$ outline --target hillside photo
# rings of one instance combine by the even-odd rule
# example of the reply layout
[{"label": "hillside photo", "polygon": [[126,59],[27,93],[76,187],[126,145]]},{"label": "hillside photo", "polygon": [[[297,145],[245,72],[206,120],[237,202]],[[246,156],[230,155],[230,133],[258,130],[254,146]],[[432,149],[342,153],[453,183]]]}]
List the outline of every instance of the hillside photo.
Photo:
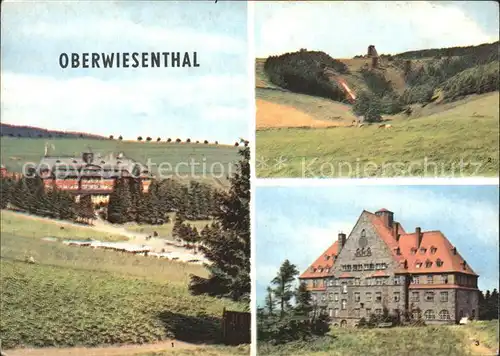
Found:
[{"label": "hillside photo", "polygon": [[[141,4],[135,2],[69,3],[38,2],[34,4],[10,2],[2,5],[2,63],[0,163],[1,252],[0,257],[0,351],[2,356],[55,356],[250,355],[250,143],[247,139],[251,100],[247,94],[246,3],[233,4],[156,2]],[[98,67],[100,55],[136,59],[140,66],[115,62],[116,67]],[[83,64],[88,54],[91,65]]]},{"label": "hillside photo", "polygon": [[[373,177],[421,176],[434,177],[495,176],[499,168],[499,53],[497,4],[490,2],[475,5],[469,2],[432,5],[426,2],[385,4],[361,2],[313,3],[276,3],[264,2],[256,5],[256,131],[256,168],[258,177],[323,178],[350,177],[356,178]],[[447,12],[462,26],[438,27],[420,19],[436,17]],[[292,27],[285,25],[285,20],[301,24]],[[478,14],[492,11],[484,19]]]}]

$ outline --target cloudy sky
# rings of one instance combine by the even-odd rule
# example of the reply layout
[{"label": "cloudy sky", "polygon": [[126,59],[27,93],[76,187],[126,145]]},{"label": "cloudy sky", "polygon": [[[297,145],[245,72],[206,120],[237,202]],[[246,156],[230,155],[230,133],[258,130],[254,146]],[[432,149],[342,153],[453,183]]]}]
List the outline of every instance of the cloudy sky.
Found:
[{"label": "cloudy sky", "polygon": [[499,212],[498,199],[498,187],[490,186],[364,186],[308,187],[305,183],[303,187],[257,187],[256,192],[256,238],[257,302],[263,304],[265,289],[276,273],[281,263],[286,259],[297,265],[301,273],[337,239],[337,234],[341,231],[349,234],[359,216],[364,209],[373,212],[382,208],[386,208],[394,212],[395,220],[399,221],[408,232],[414,231],[415,227],[420,226],[422,231],[433,230],[441,230],[479,276],[479,288],[486,289],[498,288],[498,247],[499,241],[498,216]]},{"label": "cloudy sky", "polygon": [[[216,140],[229,143],[248,135],[249,106],[254,102],[249,96],[247,42],[246,2],[230,2],[198,1],[194,3],[158,2],[54,2],[2,2],[1,23],[2,76],[1,115],[3,123],[38,126],[51,129],[82,131],[106,135],[122,135],[126,138],[134,138],[138,135]],[[174,68],[60,69],[58,56],[63,52],[139,52],[143,51],[166,52],[198,51],[199,68]]]},{"label": "cloudy sky", "polygon": [[279,54],[305,48],[312,50],[321,50],[336,58],[349,58],[366,52],[368,45],[374,44],[379,53],[397,53],[409,50],[474,45],[498,40],[499,10],[497,1],[450,1],[428,2],[424,1],[402,2],[386,2],[382,1],[362,2],[355,1],[347,2],[335,2],[255,2],[255,49],[257,57],[266,57],[273,54]]}]

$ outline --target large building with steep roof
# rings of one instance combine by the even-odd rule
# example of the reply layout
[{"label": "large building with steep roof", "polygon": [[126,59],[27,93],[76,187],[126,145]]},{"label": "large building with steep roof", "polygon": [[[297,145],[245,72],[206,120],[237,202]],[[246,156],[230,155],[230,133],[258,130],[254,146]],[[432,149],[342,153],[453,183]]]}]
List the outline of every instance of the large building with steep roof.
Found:
[{"label": "large building with steep roof", "polygon": [[147,167],[142,164],[120,154],[116,155],[110,154],[104,157],[100,155],[95,155],[90,152],[83,152],[81,157],[63,156],[44,156],[41,160],[37,168],[37,173],[43,180],[45,186],[48,190],[55,186],[59,189],[66,191],[73,194],[78,198],[84,195],[90,195],[94,203],[105,203],[109,200],[109,196],[113,190],[115,180],[122,177],[139,179],[144,192],[148,191],[152,176]]},{"label": "large building with steep roof", "polygon": [[383,209],[374,213],[363,211],[348,237],[340,232],[337,240],[302,273],[299,278],[311,292],[315,305],[330,316],[333,324],[340,326],[355,326],[361,318],[368,319],[371,314],[382,314],[385,307],[392,314],[410,313],[415,319],[422,319],[429,324],[456,323],[463,317],[476,317],[478,313],[478,305],[479,291],[477,286],[478,276],[467,263],[457,250],[440,231],[423,231],[418,227],[412,232],[407,232],[399,222],[395,221],[393,212]]}]

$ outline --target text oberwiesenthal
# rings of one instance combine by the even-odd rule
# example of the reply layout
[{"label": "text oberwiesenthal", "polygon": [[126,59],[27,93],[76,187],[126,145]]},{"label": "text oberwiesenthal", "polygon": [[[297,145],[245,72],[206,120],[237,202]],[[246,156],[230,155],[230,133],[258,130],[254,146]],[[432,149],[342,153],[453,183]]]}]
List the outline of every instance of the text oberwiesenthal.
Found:
[{"label": "text oberwiesenthal", "polygon": [[59,64],[61,68],[143,68],[168,67],[172,68],[187,67],[200,67],[197,52],[120,52],[104,53],[86,52],[84,53],[61,53],[59,57]]}]

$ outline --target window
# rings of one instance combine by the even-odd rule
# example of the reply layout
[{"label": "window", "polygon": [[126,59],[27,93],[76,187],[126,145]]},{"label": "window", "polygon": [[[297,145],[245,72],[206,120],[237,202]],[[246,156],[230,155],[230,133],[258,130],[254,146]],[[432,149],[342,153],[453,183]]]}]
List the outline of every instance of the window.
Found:
[{"label": "window", "polygon": [[344,283],[342,285],[342,293],[345,293],[343,294],[347,293],[347,285],[348,284]]},{"label": "window", "polygon": [[397,255],[401,255],[401,252],[399,247],[395,249],[396,256]]},{"label": "window", "polygon": [[375,309],[375,314],[378,315],[382,315],[382,309]]},{"label": "window", "polygon": [[417,276],[413,276],[411,282],[413,284],[419,284],[419,277]]},{"label": "window", "polygon": [[339,295],[340,294],[336,293],[334,295],[334,299],[337,303],[339,300]]},{"label": "window", "polygon": [[317,297],[316,298],[316,294],[312,294],[311,297],[312,301],[316,301]]},{"label": "window", "polygon": [[473,318],[475,318],[476,314],[475,309],[472,309],[471,316]]},{"label": "window", "polygon": [[338,307],[337,309],[336,307],[334,310],[334,316],[337,317],[338,317],[339,311]]},{"label": "window", "polygon": [[432,246],[430,250],[431,255],[432,254],[435,254],[437,250],[437,248],[433,246]]},{"label": "window", "polygon": [[380,278],[375,278],[376,285],[382,285],[382,279]]},{"label": "window", "polygon": [[365,309],[366,315],[368,318],[371,314],[371,308],[367,308]]},{"label": "window", "polygon": [[443,264],[443,262],[439,259],[437,259],[436,262],[437,267],[441,267]]},{"label": "window", "polygon": [[369,270],[370,268],[370,264],[364,264],[364,270]]},{"label": "window", "polygon": [[374,270],[375,266],[372,262],[370,265],[370,270]]},{"label": "window", "polygon": [[395,276],[394,279],[394,285],[399,285],[400,283],[400,278],[399,276]]},{"label": "window", "polygon": [[321,299],[324,303],[325,301],[326,303],[327,297],[326,293],[323,293]]},{"label": "window", "polygon": [[361,237],[366,237],[366,233],[364,229],[361,231]]},{"label": "window", "polygon": [[416,262],[415,267],[417,268],[421,268],[422,267],[422,263],[420,262]]},{"label": "window", "polygon": [[424,314],[424,318],[427,320],[431,320],[435,319],[435,315],[433,310],[426,310]]},{"label": "window", "polygon": [[329,279],[329,286],[334,286],[334,279]]},{"label": "window", "polygon": [[432,275],[428,275],[427,278],[427,284],[433,284],[433,277]]},{"label": "window", "polygon": [[318,287],[319,283],[319,280],[315,279],[313,281],[313,286],[314,288]]},{"label": "window", "polygon": [[426,248],[420,248],[420,254],[425,254],[426,252]]},{"label": "window", "polygon": [[341,306],[342,310],[345,310],[346,309],[347,301],[348,300],[344,299],[341,301]]},{"label": "window", "polygon": [[400,300],[400,292],[394,292],[394,302],[399,302]]},{"label": "window", "polygon": [[323,271],[323,269],[322,268],[318,268],[318,273],[322,273]]},{"label": "window", "polygon": [[428,260],[427,259],[425,266],[427,268],[433,267],[432,266],[432,261]]},{"label": "window", "polygon": [[412,318],[416,320],[422,319],[421,318],[421,311],[418,309],[416,309],[412,311]]},{"label": "window", "polygon": [[378,303],[380,303],[382,300],[381,292],[376,292],[375,295],[375,301]]},{"label": "window", "polygon": [[448,302],[448,292],[441,292],[440,295],[440,301],[443,302]]},{"label": "window", "polygon": [[360,278],[356,278],[354,281],[355,286],[356,285],[360,285],[361,283]]},{"label": "window", "polygon": [[410,251],[411,255],[415,255],[416,253],[416,248],[412,248]]},{"label": "window", "polygon": [[366,302],[371,302],[372,300],[372,293],[370,292],[366,292]]},{"label": "window", "polygon": [[324,259],[327,260],[331,257],[328,255],[324,255]]},{"label": "window", "polygon": [[355,317],[359,318],[360,316],[360,309],[358,308],[356,309],[354,309],[354,317]]},{"label": "window", "polygon": [[361,293],[358,292],[354,293],[354,300],[355,302],[359,302],[360,300],[360,294]]},{"label": "window", "polygon": [[339,286],[340,284],[340,280],[336,279],[335,280],[335,286]]},{"label": "window", "polygon": [[412,299],[411,297],[412,302],[418,302],[419,300],[419,292],[412,292]]},{"label": "window", "polygon": [[434,292],[425,292],[425,301],[433,302],[434,300]]},{"label": "window", "polygon": [[329,293],[329,301],[333,301],[333,293]]},{"label": "window", "polygon": [[325,273],[329,273],[330,269],[329,268],[325,268],[324,272],[325,270]]},{"label": "window", "polygon": [[381,265],[381,269],[387,269],[387,264],[386,263],[382,263]]},{"label": "window", "polygon": [[333,317],[333,309],[329,308],[328,310],[329,314],[328,314],[330,318]]},{"label": "window", "polygon": [[446,275],[442,275],[441,278],[441,280],[443,284],[447,284],[448,282],[448,276]]},{"label": "window", "polygon": [[439,319],[442,320],[448,320],[450,319],[450,315],[448,311],[449,310],[441,310],[439,313]]}]

